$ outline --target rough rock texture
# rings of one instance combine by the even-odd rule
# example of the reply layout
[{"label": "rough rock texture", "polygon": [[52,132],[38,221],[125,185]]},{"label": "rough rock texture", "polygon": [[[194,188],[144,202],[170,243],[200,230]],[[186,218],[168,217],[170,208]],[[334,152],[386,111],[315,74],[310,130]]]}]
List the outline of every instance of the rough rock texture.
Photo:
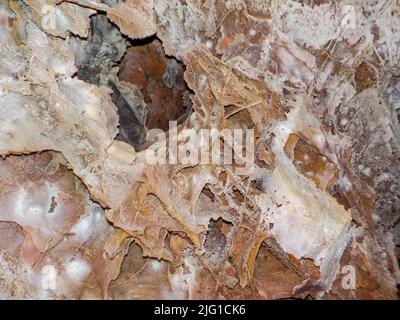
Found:
[{"label": "rough rock texture", "polygon": [[184,102],[184,95],[188,88],[185,84],[183,78],[183,67],[175,59],[166,57],[160,41],[154,40],[147,44],[133,46],[129,48],[121,62],[118,77],[121,81],[133,83],[142,91],[144,101],[147,105],[147,111],[146,126],[148,129],[159,128],[167,131],[169,128],[169,121],[173,121],[184,117],[186,113]]},{"label": "rough rock texture", "polygon": [[[0,2],[0,262],[0,298],[5,299],[269,299],[292,298],[337,299],[398,299],[400,243],[400,68],[400,7],[396,1],[360,1],[170,0],[56,0],[9,0]],[[235,150],[232,162],[179,163],[171,160],[173,152],[162,147],[179,135],[178,151],[186,155],[186,135],[189,128],[200,135],[202,129],[254,129],[244,153],[250,154],[250,163],[244,162],[242,151]],[[232,141],[225,137],[200,142],[200,149],[223,146],[224,151],[232,149]],[[156,150],[159,161],[167,154],[170,161],[153,164],[148,159],[148,151]],[[348,271],[355,276],[354,287],[347,282]],[[170,120],[177,120],[177,127],[169,127]],[[229,158],[218,153],[210,158]],[[239,135],[235,141],[249,138]]]}]

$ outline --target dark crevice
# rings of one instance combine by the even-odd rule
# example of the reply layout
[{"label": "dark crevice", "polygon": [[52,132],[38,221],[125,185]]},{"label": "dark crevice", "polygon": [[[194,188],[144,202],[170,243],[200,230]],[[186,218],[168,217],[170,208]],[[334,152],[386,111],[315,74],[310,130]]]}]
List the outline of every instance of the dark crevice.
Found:
[{"label": "dark crevice", "polygon": [[166,131],[169,127],[169,121],[177,120],[187,116],[190,111],[190,101],[187,97],[189,90],[183,78],[183,74],[185,70],[184,65],[177,60],[166,56],[161,41],[154,36],[144,40],[138,40],[130,41],[131,45],[128,49],[120,64],[120,69],[118,75],[119,80],[132,83],[140,89],[148,109],[146,124],[147,129],[159,128]]},{"label": "dark crevice", "polygon": [[166,56],[161,42],[155,35],[144,39],[132,40],[122,35],[117,27],[107,19],[105,14],[97,14],[91,17],[90,32],[88,39],[84,40],[77,37],[71,37],[71,44],[75,50],[78,78],[89,83],[111,87],[112,93],[112,99],[118,110],[119,120],[119,132],[117,139],[130,143],[137,151],[146,141],[146,134],[149,129],[157,128],[167,131],[169,127],[169,121],[175,121],[182,122],[192,112],[190,97],[191,93],[183,78],[185,69],[183,64],[174,58]]}]

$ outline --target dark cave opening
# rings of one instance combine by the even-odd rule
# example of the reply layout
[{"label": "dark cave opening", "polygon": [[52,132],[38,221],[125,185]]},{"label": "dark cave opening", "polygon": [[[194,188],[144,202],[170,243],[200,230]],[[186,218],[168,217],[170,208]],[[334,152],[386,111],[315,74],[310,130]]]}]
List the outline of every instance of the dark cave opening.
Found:
[{"label": "dark cave opening", "polygon": [[155,35],[145,39],[132,40],[121,34],[117,26],[110,22],[104,14],[97,14],[91,17],[90,32],[88,39],[82,40],[73,36],[71,42],[75,50],[78,69],[77,78],[93,84],[107,86],[112,89],[112,101],[117,106],[119,118],[119,133],[117,139],[128,143],[138,150],[146,141],[146,135],[148,130],[156,128],[168,131],[170,121],[182,122],[191,112],[190,91],[185,82],[183,76],[185,68],[181,62],[172,57],[166,56],[161,42]]}]

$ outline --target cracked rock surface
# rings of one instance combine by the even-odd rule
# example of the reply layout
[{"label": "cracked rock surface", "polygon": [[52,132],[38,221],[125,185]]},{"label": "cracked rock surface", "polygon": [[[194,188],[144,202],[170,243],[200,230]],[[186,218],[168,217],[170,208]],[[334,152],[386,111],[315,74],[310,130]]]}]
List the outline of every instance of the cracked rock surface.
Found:
[{"label": "cracked rock surface", "polygon": [[[209,0],[2,0],[0,10],[0,299],[398,299],[400,242],[400,7],[397,1]],[[236,149],[232,162],[181,163],[172,161],[149,162],[148,150],[158,150],[158,156],[171,159],[171,150],[161,146],[170,144],[175,134],[183,138],[189,129],[198,135],[204,130],[245,130],[252,133],[251,165],[245,165]],[[225,151],[233,147],[228,138],[224,137],[200,143],[200,148],[219,147]],[[184,148],[186,139],[179,139],[178,148]]]}]

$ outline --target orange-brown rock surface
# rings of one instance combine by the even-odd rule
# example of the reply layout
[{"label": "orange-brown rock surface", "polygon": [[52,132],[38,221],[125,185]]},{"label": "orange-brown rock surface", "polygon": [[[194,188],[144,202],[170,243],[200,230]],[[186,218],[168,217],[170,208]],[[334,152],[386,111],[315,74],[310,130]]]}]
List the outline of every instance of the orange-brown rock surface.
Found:
[{"label": "orange-brown rock surface", "polygon": [[[0,299],[6,299],[334,299],[398,299],[400,240],[400,115],[400,8],[396,1],[313,1],[215,0],[209,1],[147,0],[5,0],[0,5]],[[193,137],[200,137],[194,151],[189,143]],[[204,132],[221,132],[225,135],[203,137]],[[238,150],[235,146],[244,140],[245,148]]]}]

